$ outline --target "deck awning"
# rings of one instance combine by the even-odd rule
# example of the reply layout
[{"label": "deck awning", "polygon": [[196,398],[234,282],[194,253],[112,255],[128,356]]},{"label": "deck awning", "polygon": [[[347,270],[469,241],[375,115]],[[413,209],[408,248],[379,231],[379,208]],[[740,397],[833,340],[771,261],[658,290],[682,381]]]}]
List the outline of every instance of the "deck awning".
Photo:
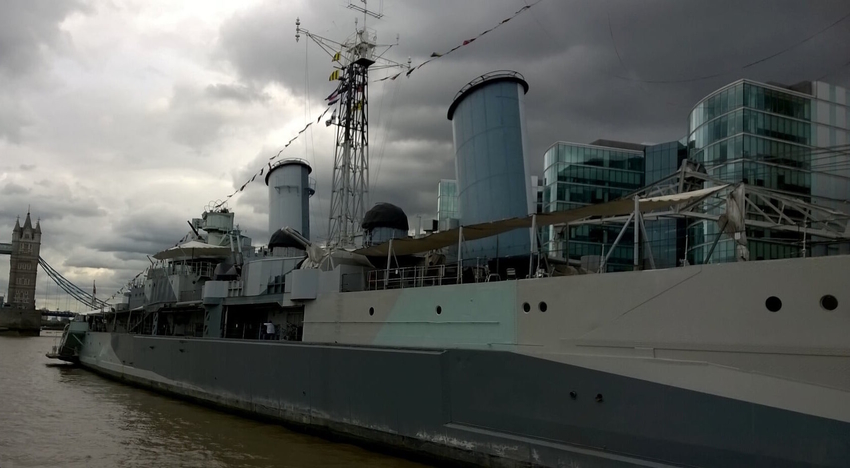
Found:
[{"label": "deck awning", "polygon": [[223,258],[231,255],[231,248],[224,246],[216,246],[197,241],[190,241],[185,243],[175,246],[157,253],[153,257],[159,260],[169,260],[203,258]]},{"label": "deck awning", "polygon": [[[635,207],[634,199],[623,199],[606,203],[581,207],[576,209],[536,215],[536,226],[541,227],[567,223],[592,217],[604,217],[628,215],[634,211]],[[393,239],[392,250],[395,255],[406,255],[422,253],[458,244],[460,228],[430,234],[422,238]],[[514,218],[462,227],[464,242],[490,237],[520,228],[531,228],[533,215],[520,218]],[[729,186],[721,185],[704,189],[678,194],[639,199],[639,209],[642,213],[666,208],[707,197]],[[389,241],[381,244],[359,249],[354,253],[369,256],[387,256],[389,248]]]}]

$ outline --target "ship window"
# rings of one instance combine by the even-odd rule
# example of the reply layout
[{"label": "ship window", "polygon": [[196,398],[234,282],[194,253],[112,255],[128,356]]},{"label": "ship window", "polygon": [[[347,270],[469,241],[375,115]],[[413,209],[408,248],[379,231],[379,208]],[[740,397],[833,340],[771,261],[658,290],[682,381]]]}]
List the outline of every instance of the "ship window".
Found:
[{"label": "ship window", "polygon": [[777,296],[771,296],[765,301],[765,305],[768,310],[772,312],[776,312],[780,310],[782,306],[782,302]]},{"label": "ship window", "polygon": [[441,306],[437,305],[439,306],[436,306],[436,312],[437,314],[441,314],[442,310]]},{"label": "ship window", "polygon": [[838,301],[834,296],[830,295],[824,295],[820,300],[821,307],[828,311],[832,311],[836,309],[838,305]]},{"label": "ship window", "polygon": [[542,312],[546,312],[548,308],[547,304],[546,303],[541,301],[538,306],[540,311]]},{"label": "ship window", "polygon": [[370,316],[374,315],[374,309],[375,308],[371,307],[369,309],[369,314]]},{"label": "ship window", "polygon": [[530,304],[528,302],[524,302],[522,308],[523,306],[523,311],[526,313],[530,312],[531,308]]}]

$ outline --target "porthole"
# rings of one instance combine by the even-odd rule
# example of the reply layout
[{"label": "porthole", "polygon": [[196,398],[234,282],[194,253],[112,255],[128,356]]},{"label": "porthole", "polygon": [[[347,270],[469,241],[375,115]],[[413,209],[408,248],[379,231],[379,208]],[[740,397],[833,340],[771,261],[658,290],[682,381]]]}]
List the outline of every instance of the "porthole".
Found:
[{"label": "porthole", "polygon": [[577,392],[573,391],[571,391],[569,395],[570,395],[571,399],[575,400],[576,398],[577,400]]},{"label": "porthole", "polygon": [[530,312],[531,308],[530,304],[526,302],[524,302],[522,307],[524,312],[526,313]]},{"label": "porthole", "polygon": [[782,302],[777,296],[771,296],[766,299],[765,304],[766,308],[771,312],[776,312],[780,310],[782,306]]},{"label": "porthole", "polygon": [[598,403],[600,403],[604,402],[604,399],[602,394],[600,393],[596,395],[595,400]]},{"label": "porthole", "polygon": [[821,307],[828,311],[833,311],[838,307],[838,303],[837,298],[831,295],[824,295],[820,300]]},{"label": "porthole", "polygon": [[375,308],[371,307],[369,309],[369,314],[370,316],[374,315],[374,309]]},{"label": "porthole", "polygon": [[442,309],[440,305],[436,306],[436,312],[438,315],[442,313]]},{"label": "porthole", "polygon": [[541,301],[538,306],[540,311],[542,312],[546,312],[548,308],[546,302]]}]

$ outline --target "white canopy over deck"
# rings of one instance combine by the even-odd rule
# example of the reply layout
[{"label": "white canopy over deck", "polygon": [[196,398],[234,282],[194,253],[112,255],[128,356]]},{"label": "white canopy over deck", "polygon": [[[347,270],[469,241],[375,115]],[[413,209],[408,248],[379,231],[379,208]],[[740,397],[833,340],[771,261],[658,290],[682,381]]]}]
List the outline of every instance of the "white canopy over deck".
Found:
[{"label": "white canopy over deck", "polygon": [[[386,256],[392,242],[392,253],[396,255],[407,255],[427,252],[457,244],[461,234],[464,241],[470,241],[493,236],[520,228],[531,228],[534,224],[538,227],[568,223],[593,217],[606,217],[628,215],[635,211],[635,201],[631,199],[621,199],[602,204],[591,205],[571,210],[531,215],[523,217],[465,226],[435,233],[419,238],[396,239],[381,244],[357,249],[355,253],[368,256]],[[638,199],[638,208],[642,213],[676,206],[685,203],[693,203],[728,187],[727,184],[678,194]]]}]

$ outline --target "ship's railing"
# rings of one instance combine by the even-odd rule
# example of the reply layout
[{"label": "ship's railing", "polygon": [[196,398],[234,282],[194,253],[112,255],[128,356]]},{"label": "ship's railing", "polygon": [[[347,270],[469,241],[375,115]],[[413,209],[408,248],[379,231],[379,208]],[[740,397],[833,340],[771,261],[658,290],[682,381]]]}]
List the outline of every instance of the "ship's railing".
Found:
[{"label": "ship's railing", "polygon": [[[504,268],[501,274],[489,270],[486,258],[466,259],[461,271],[458,270],[460,264],[454,263],[430,266],[418,266],[371,270],[364,275],[367,290],[401,289],[435,286],[504,281],[522,279],[516,273],[515,268]],[[550,276],[541,270],[532,278],[541,278]],[[343,280],[341,292],[358,291],[362,289],[347,289]],[[476,264],[470,264],[474,260]]]},{"label": "ship's railing", "polygon": [[447,271],[451,272],[452,268],[456,272],[456,266],[447,268],[447,265],[437,265],[433,266],[420,266],[374,270],[368,272],[367,277],[367,290],[373,290],[410,288],[445,285],[446,284],[456,284],[457,280],[456,274],[451,274],[447,275]]},{"label": "ship's railing", "polygon": [[172,275],[192,275],[200,277],[212,277],[213,270],[214,268],[212,264],[207,262],[201,263],[181,263],[174,263],[161,267],[152,269],[148,274],[148,279],[160,279]]}]

